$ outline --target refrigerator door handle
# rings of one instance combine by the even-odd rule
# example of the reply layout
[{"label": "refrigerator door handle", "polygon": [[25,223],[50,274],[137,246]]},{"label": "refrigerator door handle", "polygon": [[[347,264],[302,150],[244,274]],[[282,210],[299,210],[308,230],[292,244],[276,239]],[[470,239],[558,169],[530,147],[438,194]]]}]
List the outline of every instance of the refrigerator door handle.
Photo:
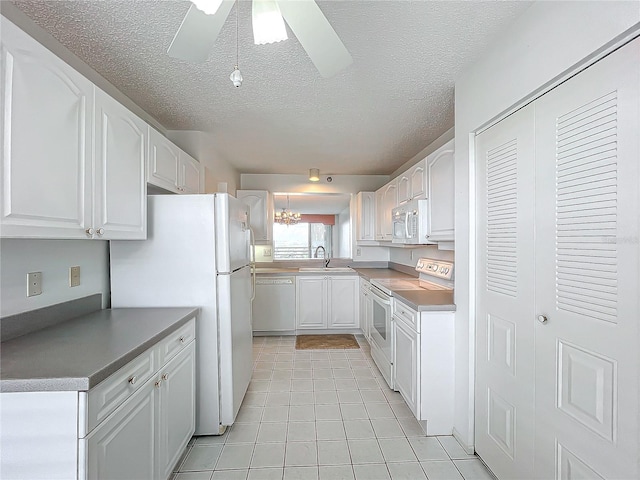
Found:
[{"label": "refrigerator door handle", "polygon": [[256,290],[256,277],[255,254],[255,239],[253,229],[249,226],[250,238],[250,261],[252,276],[252,290],[251,301],[255,300]]}]

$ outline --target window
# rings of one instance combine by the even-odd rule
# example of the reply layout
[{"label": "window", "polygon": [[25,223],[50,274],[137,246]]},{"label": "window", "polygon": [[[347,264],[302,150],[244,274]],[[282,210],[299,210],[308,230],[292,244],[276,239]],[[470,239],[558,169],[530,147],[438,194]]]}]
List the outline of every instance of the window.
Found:
[{"label": "window", "polygon": [[[332,254],[331,248],[332,226],[321,223],[299,223],[295,225],[285,225],[274,223],[273,230],[274,259],[278,260],[289,259],[308,259],[315,258],[314,254],[317,252],[317,258],[330,258]],[[321,252],[323,247],[326,253]]]}]

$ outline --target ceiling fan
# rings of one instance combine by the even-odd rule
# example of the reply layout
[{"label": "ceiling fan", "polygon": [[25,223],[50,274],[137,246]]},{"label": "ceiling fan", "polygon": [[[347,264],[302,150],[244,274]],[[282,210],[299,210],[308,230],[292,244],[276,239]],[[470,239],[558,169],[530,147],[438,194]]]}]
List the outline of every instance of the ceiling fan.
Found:
[{"label": "ceiling fan", "polygon": [[[252,19],[255,44],[271,43],[286,39],[285,20],[321,75],[326,78],[331,77],[351,64],[353,60],[346,48],[314,0],[253,0],[252,9]],[[186,14],[168,50],[168,55],[175,58],[200,63],[206,60],[236,0],[192,0],[192,4]]]}]

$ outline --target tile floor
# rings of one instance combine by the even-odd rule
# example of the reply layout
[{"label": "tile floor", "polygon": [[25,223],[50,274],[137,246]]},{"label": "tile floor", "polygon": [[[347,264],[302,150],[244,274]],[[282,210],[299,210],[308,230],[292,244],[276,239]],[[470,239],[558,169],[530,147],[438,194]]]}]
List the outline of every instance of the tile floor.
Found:
[{"label": "tile floor", "polygon": [[254,374],[244,401],[234,425],[222,436],[193,437],[171,480],[282,480],[386,479],[401,480],[495,480],[477,457],[466,453],[452,436],[427,437],[399,394],[389,389],[372,360],[365,337],[358,337],[361,349],[343,350],[294,350],[295,337],[254,337]]}]

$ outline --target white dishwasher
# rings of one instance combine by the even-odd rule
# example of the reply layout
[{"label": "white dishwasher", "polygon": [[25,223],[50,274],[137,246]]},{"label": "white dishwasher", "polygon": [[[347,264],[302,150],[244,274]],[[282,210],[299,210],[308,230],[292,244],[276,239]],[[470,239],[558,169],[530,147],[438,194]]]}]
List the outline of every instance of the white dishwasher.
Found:
[{"label": "white dishwasher", "polygon": [[295,277],[283,276],[257,276],[256,280],[255,295],[252,308],[253,315],[253,335],[276,333],[281,334],[295,334],[295,305],[296,301],[295,286]]}]

